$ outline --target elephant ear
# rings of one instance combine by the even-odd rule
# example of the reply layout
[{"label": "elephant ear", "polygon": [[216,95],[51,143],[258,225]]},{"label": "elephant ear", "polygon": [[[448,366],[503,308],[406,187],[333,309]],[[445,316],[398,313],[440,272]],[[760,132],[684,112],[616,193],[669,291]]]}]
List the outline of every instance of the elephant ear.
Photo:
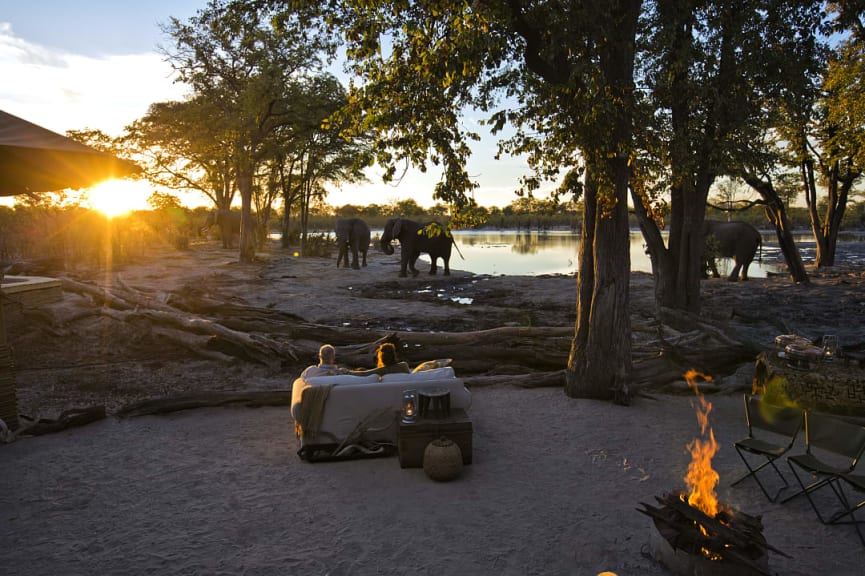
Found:
[{"label": "elephant ear", "polygon": [[401,219],[397,217],[394,221],[394,222],[392,230],[392,236],[395,238],[399,236],[400,231],[402,223]]}]

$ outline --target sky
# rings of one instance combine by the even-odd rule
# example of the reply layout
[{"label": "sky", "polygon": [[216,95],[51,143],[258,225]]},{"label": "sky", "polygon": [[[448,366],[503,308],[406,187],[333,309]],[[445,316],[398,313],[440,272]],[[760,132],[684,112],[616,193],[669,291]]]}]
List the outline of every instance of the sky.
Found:
[{"label": "sky", "polygon": [[[185,21],[206,5],[206,0],[149,0],[130,2],[117,0],[0,0],[0,109],[61,134],[69,130],[98,129],[112,136],[121,134],[125,126],[144,115],[151,103],[181,99],[188,91],[184,85],[174,82],[170,66],[157,51],[160,45],[172,46],[159,27],[173,17]],[[475,146],[468,170],[481,186],[474,193],[475,200],[482,206],[505,206],[514,200],[520,176],[529,173],[526,163],[519,159],[494,160],[495,146],[492,136]],[[433,206],[433,188],[439,177],[439,173],[410,171],[397,185],[381,183],[381,170],[373,168],[369,170],[370,183],[341,189],[331,187],[327,200],[330,205],[384,203],[412,198],[421,206]],[[139,197],[142,209],[152,187],[144,183],[126,195]],[[467,128],[484,135],[485,129],[476,125],[476,118],[466,117]],[[191,205],[205,205],[205,200],[180,197]]]}]

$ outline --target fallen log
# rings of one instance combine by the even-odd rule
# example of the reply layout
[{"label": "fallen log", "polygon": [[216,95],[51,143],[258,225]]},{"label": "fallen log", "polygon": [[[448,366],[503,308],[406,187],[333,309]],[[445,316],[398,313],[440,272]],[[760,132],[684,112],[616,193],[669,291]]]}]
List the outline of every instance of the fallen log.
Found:
[{"label": "fallen log", "polygon": [[123,407],[115,415],[120,418],[125,418],[148,415],[162,414],[197,408],[231,406],[257,407],[270,406],[291,406],[292,390],[265,390],[263,391],[207,391],[190,394],[145,400],[133,403]]},{"label": "fallen log", "polygon": [[152,299],[143,298],[138,295],[115,288],[110,289],[77,281],[67,277],[60,277],[63,290],[91,297],[97,304],[121,310],[126,310],[138,307],[144,307],[154,309],[172,309]]},{"label": "fallen log", "polygon": [[[487,374],[492,368],[502,365],[519,365],[535,373],[557,372],[567,366],[574,327],[532,327],[508,326],[469,332],[426,332],[404,331],[387,332],[355,327],[337,327],[308,323],[291,314],[229,302],[221,303],[195,289],[157,298],[135,292],[120,282],[110,290],[64,279],[64,287],[91,296],[106,306],[101,313],[121,321],[146,320],[152,324],[155,332],[204,357],[224,362],[233,357],[254,361],[276,369],[288,364],[313,363],[321,343],[331,343],[337,346],[337,357],[341,365],[353,368],[368,368],[374,366],[374,351],[381,342],[390,341],[397,345],[401,356],[411,364],[439,358],[451,358],[455,368],[462,376]],[[738,342],[723,330],[687,313],[664,309],[661,315],[676,327],[649,318],[637,325],[641,334],[653,333],[655,338],[649,341],[634,341],[634,368],[629,383],[645,389],[661,388],[678,381],[689,368],[717,376],[731,373],[744,363],[752,362],[755,355],[753,344]],[[168,302],[187,310],[202,310],[213,314],[215,318],[205,318],[172,306]]]},{"label": "fallen log", "polygon": [[84,408],[67,410],[61,413],[57,419],[40,419],[31,425],[24,427],[15,434],[18,436],[35,436],[58,432],[69,428],[82,426],[106,418],[106,412],[105,406],[100,405]]},{"label": "fallen log", "polygon": [[565,382],[565,369],[552,372],[540,372],[527,374],[523,374],[480,376],[469,376],[463,378],[465,385],[470,388],[477,388],[491,386],[513,386],[523,388],[556,387],[563,387]]},{"label": "fallen log", "polygon": [[208,344],[211,340],[210,336],[194,334],[181,330],[177,330],[166,327],[157,326],[152,329],[153,334],[158,337],[168,340],[201,357],[229,365],[236,363],[237,359],[235,356],[229,355],[216,350],[209,349]]},{"label": "fallen log", "polygon": [[[125,310],[103,309],[102,314],[120,321],[128,321],[136,319],[142,319],[212,337],[207,344],[209,349],[225,352],[225,348],[232,349],[233,355],[245,357],[273,368],[279,367],[284,359],[298,360],[298,354],[288,345],[263,336],[250,334],[233,330],[214,322],[200,318],[155,310]],[[227,346],[221,349],[213,342],[212,338],[220,338]]]},{"label": "fallen log", "polygon": [[359,367],[370,367],[374,350],[382,341],[390,341],[398,347],[401,356],[411,364],[439,358],[451,358],[455,366],[464,373],[481,374],[500,364],[518,364],[529,367],[535,372],[554,371],[566,366],[571,343],[572,329],[559,327],[503,327],[486,330],[456,333],[436,332],[432,333],[397,331],[370,343],[348,346],[337,346],[337,357],[341,363]]}]

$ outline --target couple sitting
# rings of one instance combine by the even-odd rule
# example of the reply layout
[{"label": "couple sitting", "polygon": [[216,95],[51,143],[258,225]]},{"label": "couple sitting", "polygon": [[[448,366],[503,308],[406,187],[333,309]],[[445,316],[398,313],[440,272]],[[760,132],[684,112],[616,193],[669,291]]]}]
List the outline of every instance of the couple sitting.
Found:
[{"label": "couple sitting", "polygon": [[320,376],[344,374],[363,376],[371,374],[381,375],[391,373],[410,373],[409,365],[405,362],[398,361],[395,345],[387,342],[378,346],[376,353],[376,367],[371,369],[351,370],[339,367],[335,363],[336,352],[334,346],[326,344],[319,349],[319,364],[307,367],[300,376],[304,380],[313,377]]}]

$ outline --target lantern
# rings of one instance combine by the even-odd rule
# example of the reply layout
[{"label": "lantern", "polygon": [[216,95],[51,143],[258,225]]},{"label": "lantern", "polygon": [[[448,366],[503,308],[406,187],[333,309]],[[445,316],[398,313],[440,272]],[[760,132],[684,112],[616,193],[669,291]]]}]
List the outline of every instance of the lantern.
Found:
[{"label": "lantern", "polygon": [[411,423],[415,422],[418,408],[417,403],[417,390],[404,390],[402,397],[402,421],[406,423]]},{"label": "lantern", "polygon": [[839,343],[837,335],[824,335],[822,343],[823,352],[824,356],[824,360],[831,361],[836,357],[839,351]]}]

